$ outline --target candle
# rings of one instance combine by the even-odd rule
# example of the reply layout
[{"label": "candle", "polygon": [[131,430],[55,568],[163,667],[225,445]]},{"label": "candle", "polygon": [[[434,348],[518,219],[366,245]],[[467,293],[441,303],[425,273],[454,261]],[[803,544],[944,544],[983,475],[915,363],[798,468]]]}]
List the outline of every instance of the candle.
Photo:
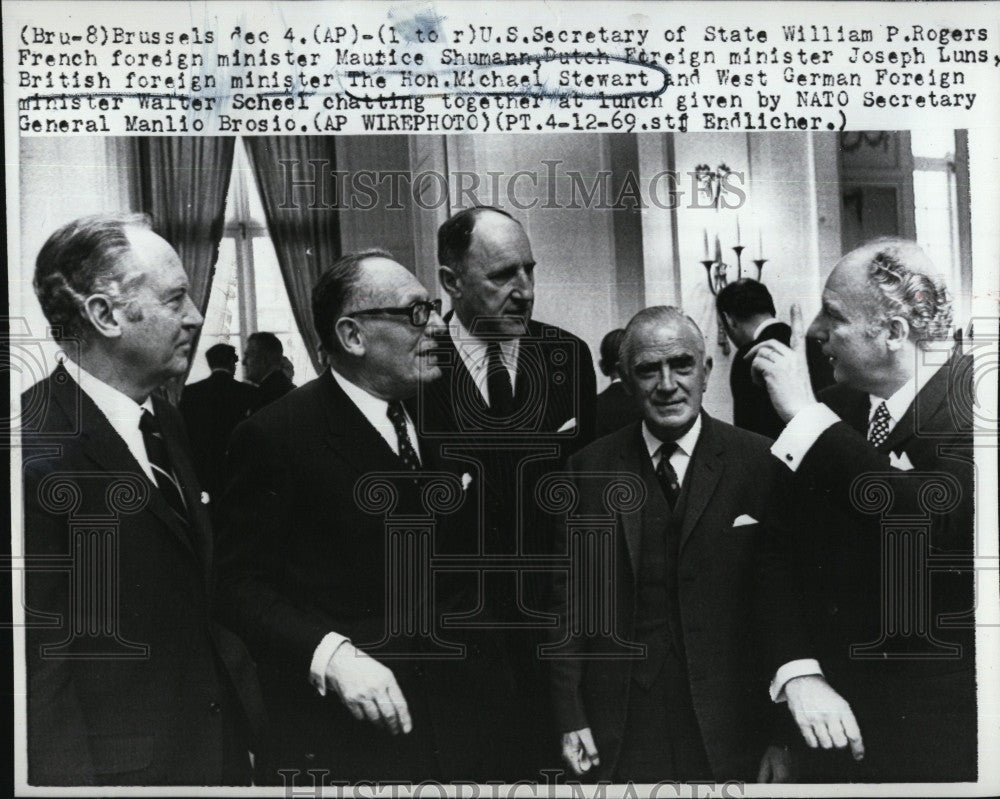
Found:
[{"label": "candle", "polygon": [[722,254],[720,241],[718,236],[716,233],[715,240],[715,263],[722,263]]},{"label": "candle", "polygon": [[741,245],[741,230],[739,217],[737,214],[736,219],[736,228],[737,246]]},{"label": "candle", "polygon": [[707,232],[707,228],[703,228],[703,238],[704,256],[704,260],[708,260],[709,256],[709,249]]},{"label": "candle", "polygon": [[758,234],[758,259],[763,259],[762,250],[762,233],[759,229]]}]

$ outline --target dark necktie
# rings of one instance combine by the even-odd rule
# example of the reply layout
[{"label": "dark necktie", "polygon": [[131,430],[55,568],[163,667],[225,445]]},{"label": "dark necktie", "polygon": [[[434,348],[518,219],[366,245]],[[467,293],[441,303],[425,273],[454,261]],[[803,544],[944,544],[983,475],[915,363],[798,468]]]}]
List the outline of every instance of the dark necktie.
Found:
[{"label": "dark necktie", "polygon": [[180,518],[186,522],[188,520],[187,509],[179,482],[171,465],[165,441],[157,419],[152,413],[143,409],[139,426],[142,433],[146,450],[158,487],[169,505]]},{"label": "dark necktie", "polygon": [[487,345],[487,386],[490,408],[494,416],[503,417],[508,417],[512,414],[513,406],[513,395],[509,373],[501,358],[500,346],[498,341],[490,341]]},{"label": "dark necktie", "polygon": [[670,462],[670,457],[678,448],[676,443],[672,442],[662,443],[659,449],[660,459],[655,471],[658,480],[665,497],[671,509],[675,508],[681,489],[677,474]]},{"label": "dark necktie", "polygon": [[876,447],[880,446],[886,439],[889,434],[890,415],[884,401],[877,406],[877,407],[870,426],[868,436],[868,440]]},{"label": "dark necktie", "polygon": [[421,470],[421,463],[408,434],[405,411],[401,402],[397,400],[388,403],[387,415],[392,423],[397,436],[399,456],[407,468],[413,471]]}]

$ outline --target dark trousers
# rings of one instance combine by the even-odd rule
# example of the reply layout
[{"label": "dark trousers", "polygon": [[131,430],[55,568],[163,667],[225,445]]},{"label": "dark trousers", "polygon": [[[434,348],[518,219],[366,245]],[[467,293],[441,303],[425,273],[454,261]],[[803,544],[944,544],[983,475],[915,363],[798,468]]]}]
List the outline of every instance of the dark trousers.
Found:
[{"label": "dark trousers", "polygon": [[615,782],[655,783],[665,781],[712,780],[712,774],[691,700],[689,682],[685,666],[672,650],[666,656],[664,666],[648,691],[633,680],[630,687],[627,715],[621,753],[614,774]]}]

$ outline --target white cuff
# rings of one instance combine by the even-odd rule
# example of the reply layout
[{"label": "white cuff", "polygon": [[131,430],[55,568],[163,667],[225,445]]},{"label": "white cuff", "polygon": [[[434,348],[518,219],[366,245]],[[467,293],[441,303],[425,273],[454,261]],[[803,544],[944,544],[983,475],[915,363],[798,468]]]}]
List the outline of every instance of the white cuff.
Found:
[{"label": "white cuff", "polygon": [[350,641],[346,637],[336,632],[330,632],[324,636],[315,651],[311,662],[309,680],[321,696],[325,696],[327,692],[326,683],[326,669],[330,660],[341,644]]},{"label": "white cuff", "polygon": [[784,689],[788,681],[797,677],[809,675],[824,676],[818,660],[812,659],[800,659],[786,663],[777,670],[770,686],[770,694],[772,701],[778,703],[786,701]]},{"label": "white cuff", "polygon": [[825,404],[817,402],[806,406],[790,420],[771,448],[771,452],[792,471],[796,471],[809,450],[824,431],[841,419]]}]

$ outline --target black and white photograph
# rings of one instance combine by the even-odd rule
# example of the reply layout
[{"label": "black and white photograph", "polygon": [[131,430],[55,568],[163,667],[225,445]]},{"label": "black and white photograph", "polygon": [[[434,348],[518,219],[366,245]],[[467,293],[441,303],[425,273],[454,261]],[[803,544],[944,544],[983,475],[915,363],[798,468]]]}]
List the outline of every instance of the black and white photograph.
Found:
[{"label": "black and white photograph", "polygon": [[8,267],[10,546],[3,571],[10,600],[11,785],[16,795],[162,795],[357,796],[606,796],[988,795],[1000,788],[997,424],[1000,131],[1000,3],[477,3],[215,2],[193,3],[3,3]]}]

